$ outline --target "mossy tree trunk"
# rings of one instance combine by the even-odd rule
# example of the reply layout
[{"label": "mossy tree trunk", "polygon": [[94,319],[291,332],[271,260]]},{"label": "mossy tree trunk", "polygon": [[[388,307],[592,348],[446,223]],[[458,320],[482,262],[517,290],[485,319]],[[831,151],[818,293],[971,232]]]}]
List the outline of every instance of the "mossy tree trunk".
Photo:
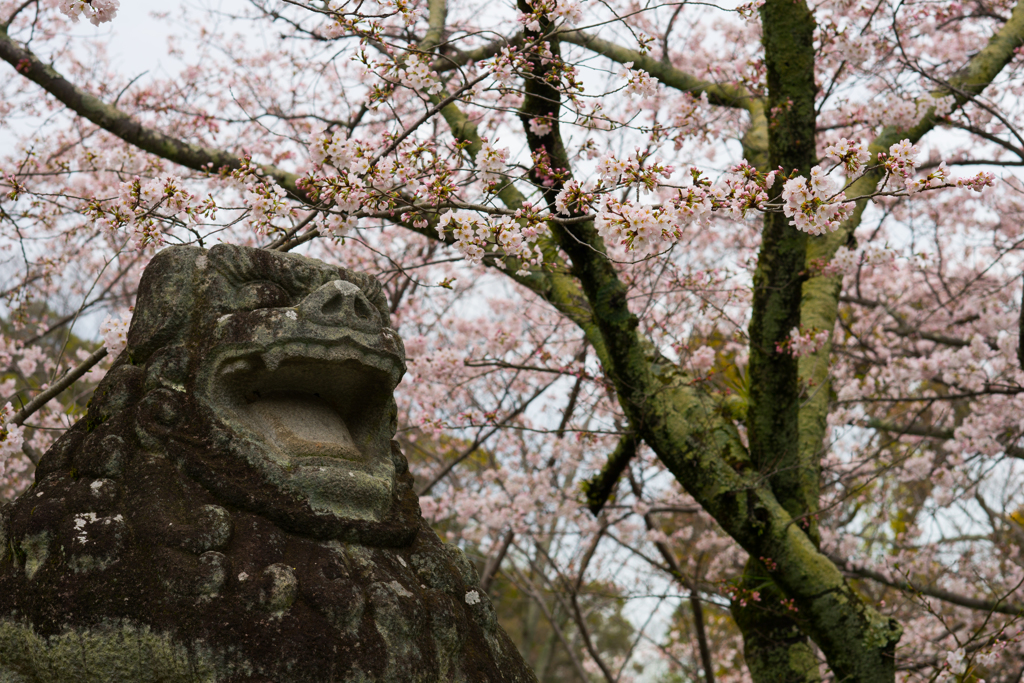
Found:
[{"label": "mossy tree trunk", "polygon": [[[801,326],[801,299],[805,270],[808,236],[794,228],[782,213],[767,213],[763,220],[762,242],[754,277],[752,319],[749,327],[750,349],[750,393],[747,420],[751,464],[770,481],[770,488],[786,512],[807,531],[811,541],[818,543],[815,514],[819,495],[818,450],[801,449],[799,434],[801,390],[798,362],[785,346],[792,330]],[[794,171],[806,176],[815,162],[815,138],[814,17],[804,1],[768,0],[761,10],[768,91],[768,167],[782,169],[787,175]],[[744,637],[744,655],[755,682],[797,683],[820,680],[818,663],[789,605],[786,595],[776,587],[765,567],[773,558],[750,558],[740,586],[745,596],[760,596],[735,603],[731,609]],[[783,183],[777,182],[771,190],[773,199],[780,196]]]}]

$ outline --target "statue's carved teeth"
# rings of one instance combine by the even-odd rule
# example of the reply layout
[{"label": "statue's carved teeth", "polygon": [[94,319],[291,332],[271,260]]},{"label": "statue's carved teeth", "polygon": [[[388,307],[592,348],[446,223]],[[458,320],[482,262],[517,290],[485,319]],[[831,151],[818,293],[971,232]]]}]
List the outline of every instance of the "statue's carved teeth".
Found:
[{"label": "statue's carved teeth", "polygon": [[248,358],[240,358],[229,361],[222,368],[221,372],[226,375],[230,374],[250,372],[254,369],[252,361]]}]

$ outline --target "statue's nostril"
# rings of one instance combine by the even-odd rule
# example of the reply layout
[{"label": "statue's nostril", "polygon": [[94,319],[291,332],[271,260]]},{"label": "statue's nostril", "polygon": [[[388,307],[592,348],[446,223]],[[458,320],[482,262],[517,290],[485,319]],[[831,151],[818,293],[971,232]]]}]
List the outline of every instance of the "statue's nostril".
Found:
[{"label": "statue's nostril", "polygon": [[354,311],[357,317],[366,320],[372,320],[373,318],[374,310],[368,302],[361,296],[357,296],[354,301]]},{"label": "statue's nostril", "polygon": [[321,312],[326,315],[334,315],[339,313],[344,308],[345,298],[342,294],[336,294],[325,302],[321,308]]}]

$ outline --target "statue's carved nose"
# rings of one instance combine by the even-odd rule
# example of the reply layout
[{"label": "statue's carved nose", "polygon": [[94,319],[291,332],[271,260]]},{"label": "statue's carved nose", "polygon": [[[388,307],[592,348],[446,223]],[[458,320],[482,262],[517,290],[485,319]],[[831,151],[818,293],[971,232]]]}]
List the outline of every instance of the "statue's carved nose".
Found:
[{"label": "statue's carved nose", "polygon": [[308,296],[299,307],[305,317],[324,325],[335,326],[344,326],[361,330],[378,330],[381,326],[380,312],[373,306],[359,287],[352,283],[342,280],[335,280],[324,285]]}]

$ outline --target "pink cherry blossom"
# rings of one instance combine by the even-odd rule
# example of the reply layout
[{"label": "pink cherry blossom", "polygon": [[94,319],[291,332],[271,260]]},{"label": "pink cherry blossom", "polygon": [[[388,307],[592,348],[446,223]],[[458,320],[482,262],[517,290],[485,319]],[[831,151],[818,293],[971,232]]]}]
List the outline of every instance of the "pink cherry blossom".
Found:
[{"label": "pink cherry blossom", "polygon": [[[889,681],[1016,680],[1024,661],[1019,615],[1024,574],[1024,390],[1019,323],[1024,246],[1022,7],[1000,0],[988,4],[769,0],[725,5],[533,0],[515,5],[405,1],[258,3],[220,13],[189,4],[160,8],[173,40],[121,61],[113,32],[129,20],[113,1],[0,2],[5,78],[0,84],[0,378],[0,502],[27,490],[39,457],[81,415],[94,387],[122,350],[141,272],[156,251],[169,245],[239,244],[295,252],[373,274],[386,290],[393,324],[405,341],[408,371],[397,391],[396,440],[408,458],[424,516],[448,541],[462,545],[487,580],[500,616],[528,626],[513,636],[527,653],[551,652],[549,678],[613,680],[659,676],[728,683],[755,680],[733,610],[760,609],[820,639],[812,648],[824,680],[838,678],[830,648],[872,641],[891,620],[902,628]],[[835,581],[820,597],[847,587],[865,638],[824,638],[804,583],[820,575],[786,563],[809,554]],[[809,42],[804,101],[788,90],[774,46],[795,47],[801,37],[774,24],[782,10],[798,10]],[[16,425],[13,415],[83,364],[85,375]],[[602,471],[620,471],[596,516],[585,496]],[[797,537],[805,555],[762,546]],[[765,390],[765,368],[787,376]],[[614,453],[630,455],[620,470],[607,467]]]}]

